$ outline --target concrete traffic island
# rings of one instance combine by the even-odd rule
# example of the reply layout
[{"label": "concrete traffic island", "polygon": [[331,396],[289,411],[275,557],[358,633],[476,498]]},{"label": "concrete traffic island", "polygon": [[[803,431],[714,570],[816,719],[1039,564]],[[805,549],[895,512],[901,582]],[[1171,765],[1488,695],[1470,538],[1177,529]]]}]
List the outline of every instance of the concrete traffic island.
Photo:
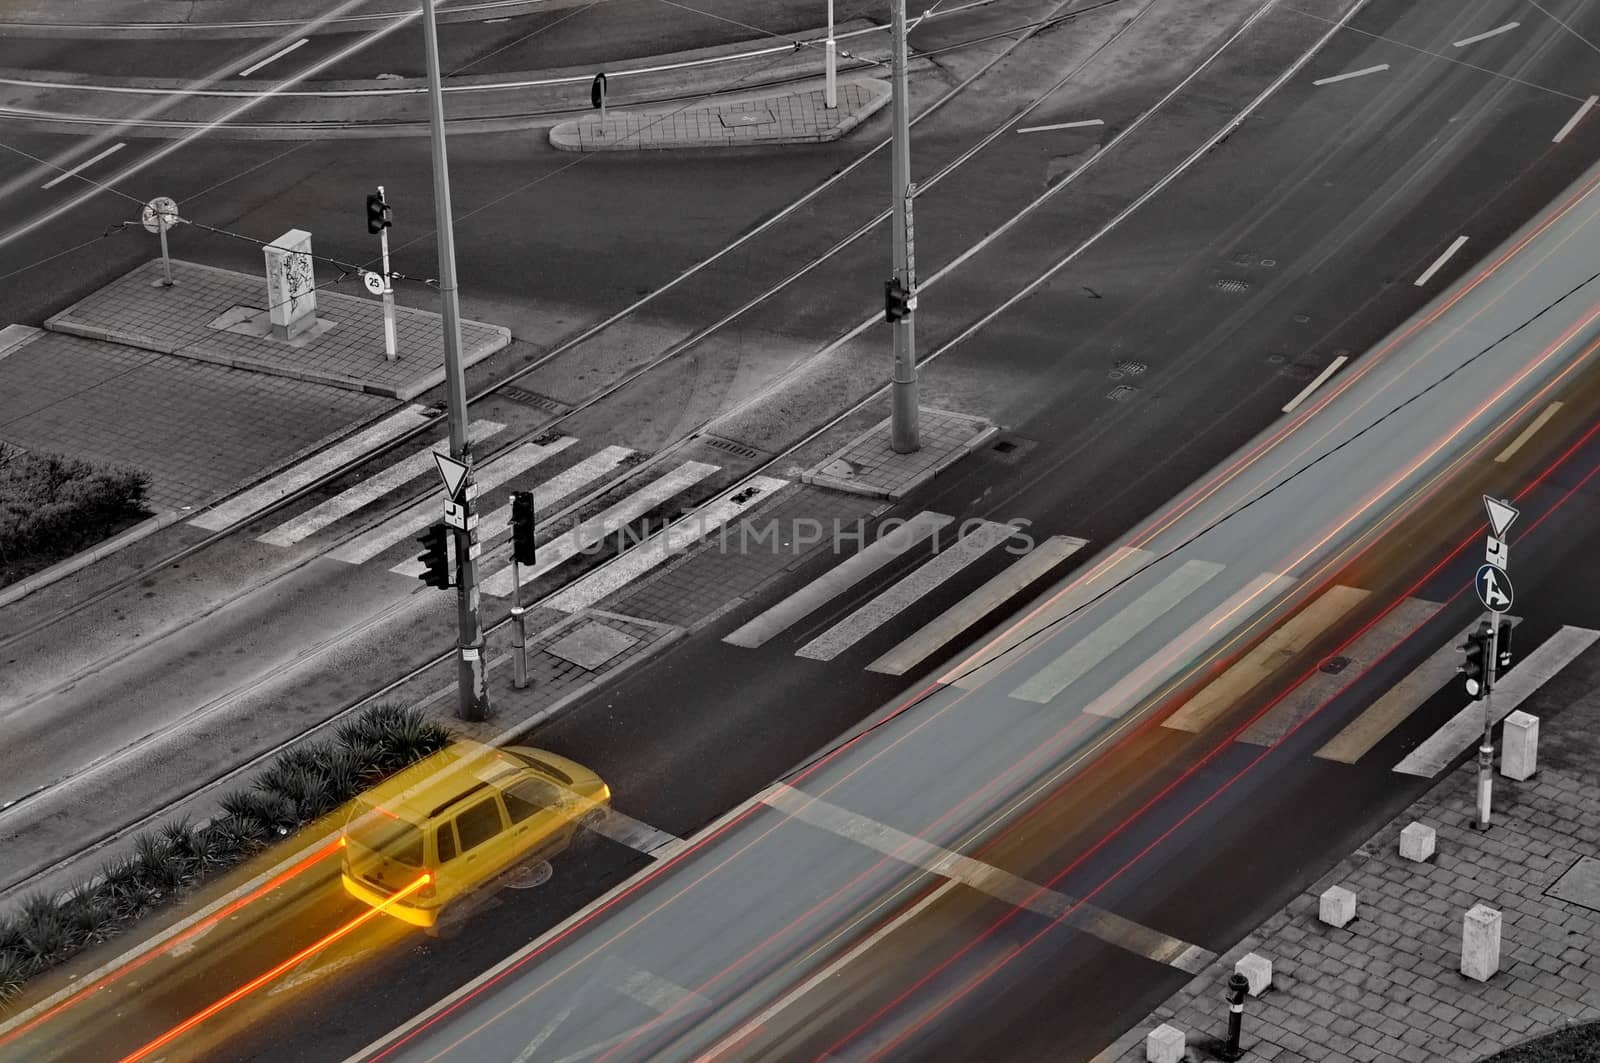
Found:
[{"label": "concrete traffic island", "polygon": [[551,127],[549,141],[557,149],[578,152],[735,148],[760,145],[822,143],[838,140],[891,101],[889,83],[868,77],[839,80],[836,109],[826,108],[822,84],[807,90],[712,99],[706,103],[685,107],[631,111],[609,110],[603,121],[598,114]]}]

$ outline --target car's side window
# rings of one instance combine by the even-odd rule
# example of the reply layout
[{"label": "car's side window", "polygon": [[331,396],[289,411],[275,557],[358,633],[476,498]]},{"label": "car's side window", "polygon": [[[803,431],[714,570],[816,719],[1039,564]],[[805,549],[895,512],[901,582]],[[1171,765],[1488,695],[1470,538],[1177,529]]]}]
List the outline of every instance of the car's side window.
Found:
[{"label": "car's side window", "polygon": [[491,797],[464,811],[457,817],[456,824],[462,852],[468,851],[492,838],[502,830],[503,825],[498,803]]},{"label": "car's side window", "polygon": [[560,793],[548,783],[532,778],[519,780],[502,791],[510,819],[513,824],[520,822],[539,812],[557,806],[560,802]]},{"label": "car's side window", "polygon": [[455,857],[456,853],[455,837],[453,824],[448,821],[440,824],[437,829],[437,837],[438,859],[441,864],[449,861]]}]

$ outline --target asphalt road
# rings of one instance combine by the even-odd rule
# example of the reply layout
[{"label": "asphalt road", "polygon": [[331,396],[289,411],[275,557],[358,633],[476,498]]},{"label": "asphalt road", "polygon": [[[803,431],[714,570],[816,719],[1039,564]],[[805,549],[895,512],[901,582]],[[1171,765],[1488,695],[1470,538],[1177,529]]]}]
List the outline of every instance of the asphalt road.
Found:
[{"label": "asphalt road", "polygon": [[[961,384],[1002,373],[1032,385],[1006,396],[998,417],[1035,445],[1017,466],[976,458],[914,503],[963,514],[1037,515],[1039,524],[1106,542],[1252,433],[1302,383],[1269,369],[1341,347],[1360,351],[1427,297],[1405,280],[1472,220],[1472,249],[1488,248],[1584,165],[1595,141],[1583,130],[1552,152],[1548,140],[1575,102],[1499,82],[1503,97],[1487,97],[1483,73],[1441,60],[1387,81],[1377,77],[1345,86],[1353,92],[1324,102],[1327,89],[1297,81],[1199,168],[1022,307],[941,362],[937,378]],[[620,713],[580,709],[538,739],[604,768],[635,813],[680,833],[703,823],[894,694],[895,683],[866,681],[858,671],[797,666],[781,649],[727,666],[714,629],[607,698]],[[439,995],[443,972],[479,968],[553,920],[560,902],[547,894],[551,908],[491,916],[450,944],[451,956],[410,972],[379,971],[309,1005],[320,1019],[352,1023],[363,988],[382,984],[385,1010],[362,1008],[363,1028],[345,1031],[343,1045],[359,1044],[363,1031]],[[1217,252],[1247,246],[1272,244],[1274,260],[1302,266],[1294,280],[1262,284],[1249,311],[1219,309]],[[1517,76],[1580,91],[1583,47],[1546,30],[1542,55],[1524,38],[1493,45],[1532,65]],[[1151,371],[1134,406],[1084,411],[1087,388],[1122,351],[1150,353]],[[1400,5],[1378,3],[1357,24],[1376,32],[1398,31],[1433,48],[1461,28],[1434,12],[1400,20]],[[932,341],[992,305],[991,272],[944,299],[949,321],[929,312],[924,334]],[[1319,76],[1412,54],[1399,47],[1379,61],[1355,40],[1337,45],[1307,72]],[[887,644],[968,588],[954,584],[881,635]],[[670,680],[686,690],[676,711],[685,726],[667,725],[658,699],[644,696]],[[1449,14],[1488,25],[1517,16],[1509,5],[1487,5]],[[1064,357],[1058,321],[1075,323],[1073,351]],[[1060,148],[1053,140],[1032,165],[1047,173]],[[616,743],[617,734],[651,734],[649,749]],[[315,1028],[331,1050],[341,1041],[325,1023]],[[1472,261],[1467,253],[1438,277],[1446,281]],[[873,256],[862,255],[862,278],[882,270]],[[1393,187],[1374,186],[1373,173],[1398,175]],[[1326,326],[1308,343],[1295,326]],[[715,677],[698,663],[697,653],[719,662]],[[1456,136],[1439,143],[1432,132],[1454,125]],[[1274,189],[1292,193],[1263,213]],[[1045,247],[1055,242],[1042,226],[1032,238]]]}]

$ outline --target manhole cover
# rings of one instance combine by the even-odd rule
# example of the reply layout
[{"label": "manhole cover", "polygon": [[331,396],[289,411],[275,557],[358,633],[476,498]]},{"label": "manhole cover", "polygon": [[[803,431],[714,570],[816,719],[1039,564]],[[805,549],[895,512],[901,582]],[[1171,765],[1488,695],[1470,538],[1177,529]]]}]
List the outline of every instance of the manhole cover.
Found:
[{"label": "manhole cover", "polygon": [[762,124],[769,124],[775,121],[774,117],[771,111],[765,108],[746,108],[730,112],[725,112],[719,115],[722,123],[727,129],[740,128]]},{"label": "manhole cover", "polygon": [[597,670],[613,658],[638,643],[638,639],[596,622],[591,621],[546,647],[546,652],[589,671]]},{"label": "manhole cover", "polygon": [[1303,313],[1298,313],[1293,316],[1293,321],[1298,324],[1307,324],[1310,320],[1310,315]]},{"label": "manhole cover", "polygon": [[1337,656],[1327,659],[1320,667],[1320,671],[1329,674],[1340,674],[1351,662],[1351,658],[1343,656]]},{"label": "manhole cover", "polygon": [[1214,282],[1214,287],[1222,292],[1236,294],[1243,293],[1249,290],[1250,284],[1245,280],[1234,278],[1221,278]]},{"label": "manhole cover", "polygon": [[1106,396],[1113,401],[1126,401],[1132,398],[1138,389],[1135,387],[1127,385],[1118,385]]},{"label": "manhole cover", "polygon": [[1544,893],[1548,896],[1600,912],[1600,860],[1589,857],[1580,857],[1573,866]]},{"label": "manhole cover", "polygon": [[1136,361],[1121,361],[1114,366],[1114,371],[1126,376],[1134,377],[1142,375],[1149,369],[1147,364]]}]

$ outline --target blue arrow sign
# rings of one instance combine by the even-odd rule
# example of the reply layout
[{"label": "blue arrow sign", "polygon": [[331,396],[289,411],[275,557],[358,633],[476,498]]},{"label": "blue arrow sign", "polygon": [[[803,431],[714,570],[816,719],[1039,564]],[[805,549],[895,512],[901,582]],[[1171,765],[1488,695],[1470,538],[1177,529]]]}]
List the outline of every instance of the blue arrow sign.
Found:
[{"label": "blue arrow sign", "polygon": [[1484,564],[1477,571],[1475,578],[1475,589],[1481,602],[1488,611],[1499,613],[1507,611],[1512,605],[1514,600],[1514,590],[1506,570],[1491,564]]}]

